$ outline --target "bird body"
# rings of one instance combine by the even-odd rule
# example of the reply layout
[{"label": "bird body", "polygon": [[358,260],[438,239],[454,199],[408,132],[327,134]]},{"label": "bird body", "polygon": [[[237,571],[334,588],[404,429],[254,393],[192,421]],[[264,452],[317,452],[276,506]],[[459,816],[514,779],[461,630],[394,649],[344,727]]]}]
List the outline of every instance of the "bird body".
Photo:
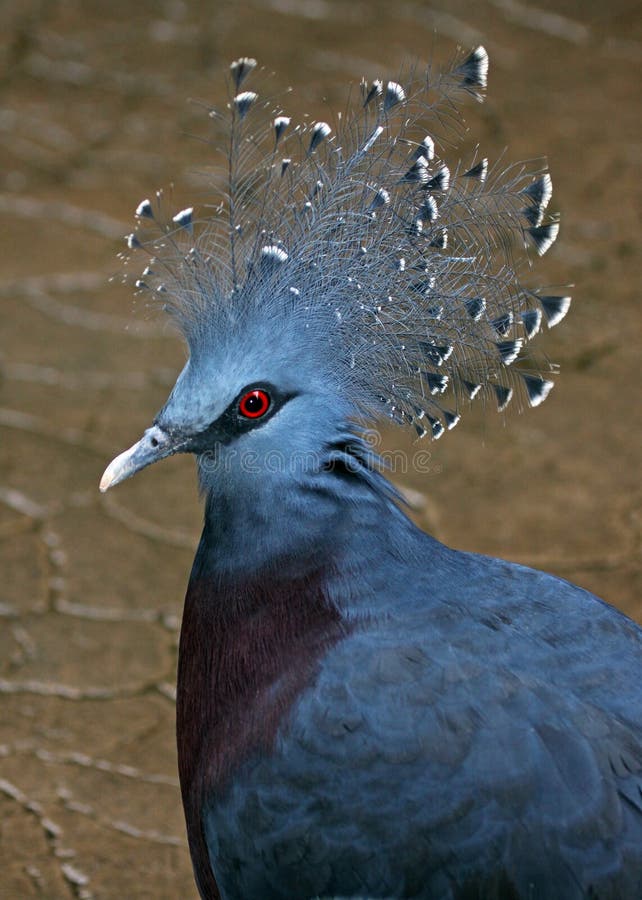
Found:
[{"label": "bird body", "polygon": [[[461,95],[479,97],[486,83],[487,54],[479,47],[438,78],[428,73],[418,87],[376,81],[362,89],[362,106],[335,137],[325,121],[295,129],[280,108],[266,133],[248,137],[245,125],[259,106],[258,94],[242,89],[257,63],[245,58],[233,63],[229,115],[228,198],[217,211],[199,222],[190,208],[164,220],[161,200],[141,202],[129,247],[151,258],[137,286],[159,299],[183,332],[191,355],[167,402],[141,440],[110,463],[100,486],[104,490],[159,459],[181,451],[196,454],[206,521],[188,586],[178,653],[177,734],[181,787],[196,881],[202,898],[418,897],[439,900],[569,900],[642,898],[642,634],[637,625],[592,595],[560,579],[510,563],[449,549],[410,523],[369,439],[368,424],[383,417],[437,439],[456,424],[468,403],[485,394],[503,411],[512,400],[538,407],[553,385],[540,371],[517,364],[542,325],[560,322],[571,300],[523,286],[511,239],[516,235],[543,254],[557,236],[557,220],[545,218],[551,191],[549,174],[520,167],[493,174],[485,159],[451,169],[436,158],[435,140],[422,129],[425,112],[451,130]],[[299,154],[280,158],[289,132]]]},{"label": "bird body", "polygon": [[206,524],[185,603],[178,685],[178,729],[182,787],[195,870],[203,897],[214,896],[214,876],[223,897],[289,898],[327,896],[457,898],[642,897],[642,705],[639,688],[641,633],[638,627],[592,595],[554,577],[513,564],[448,549],[416,528],[388,497],[363,484],[361,503],[346,502],[342,515],[347,527],[334,551],[326,547],[306,558],[294,553],[291,572],[285,562],[252,578],[220,576],[212,530],[227,528],[225,519]]}]

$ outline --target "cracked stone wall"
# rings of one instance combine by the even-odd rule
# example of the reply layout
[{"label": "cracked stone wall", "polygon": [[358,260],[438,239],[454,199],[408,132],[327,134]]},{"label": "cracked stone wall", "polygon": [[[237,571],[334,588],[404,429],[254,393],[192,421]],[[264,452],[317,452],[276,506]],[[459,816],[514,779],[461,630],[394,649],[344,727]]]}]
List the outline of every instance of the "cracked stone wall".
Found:
[{"label": "cracked stone wall", "polygon": [[116,257],[140,199],[173,182],[177,209],[211,196],[222,157],[189,136],[206,134],[206,113],[188,97],[213,105],[225,101],[224,70],[240,54],[254,55],[276,73],[271,90],[296,87],[289,104],[294,114],[342,107],[348,81],[396,72],[408,58],[449,57],[455,44],[485,43],[491,56],[489,101],[467,117],[489,156],[508,146],[510,159],[548,153],[563,221],[560,241],[539,268],[541,283],[576,283],[574,307],[565,323],[540,342],[562,368],[556,389],[544,406],[523,416],[469,415],[456,432],[431,447],[433,469],[426,475],[398,473],[418,521],[445,542],[546,568],[590,588],[640,619],[640,264],[639,83],[642,54],[642,17],[635,3],[543,2],[438,0],[437,5],[329,0],[221,2],[95,3],[5,0],[0,9],[0,885],[0,898],[195,898],[184,833],[174,749],[174,677],[182,598],[201,522],[191,460],[172,458],[101,498],[96,485],[107,461],[138,437],[162,403],[185,354],[166,324],[135,304]]}]

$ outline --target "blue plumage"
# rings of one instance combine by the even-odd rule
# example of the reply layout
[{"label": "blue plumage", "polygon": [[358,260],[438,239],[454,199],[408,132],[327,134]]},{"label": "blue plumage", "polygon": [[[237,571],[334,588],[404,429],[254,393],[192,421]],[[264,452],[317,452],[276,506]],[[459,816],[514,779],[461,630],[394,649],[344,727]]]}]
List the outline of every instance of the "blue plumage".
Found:
[{"label": "blue plumage", "polygon": [[283,110],[270,108],[269,130],[255,138],[248,129],[262,102],[245,84],[257,64],[248,58],[233,63],[229,123],[229,196],[206,220],[190,208],[165,219],[162,199],[140,203],[130,248],[152,257],[138,285],[158,297],[184,333],[191,355],[163,409],[138,444],[115,459],[102,477],[103,491],[150,463],[180,451],[196,454],[206,520],[185,600],[178,671],[177,735],[182,794],[195,876],[202,898],[403,897],[492,900],[496,898],[638,898],[642,896],[642,636],[638,626],[593,596],[559,579],[514,564],[450,550],[416,528],[407,518],[362,429],[379,416],[437,437],[456,425],[469,402],[486,393],[504,410],[516,394],[533,407],[545,400],[553,383],[535,368],[517,367],[543,320],[554,326],[567,312],[570,298],[545,295],[521,284],[513,237],[524,237],[542,254],[557,236],[557,221],[544,218],[552,190],[549,175],[520,168],[495,173],[484,159],[450,168],[437,157],[438,136],[425,135],[425,114],[453,131],[456,100],[464,93],[479,98],[486,84],[487,56],[480,47],[442,76],[364,85],[359,106],[336,135],[327,122],[297,128]]}]

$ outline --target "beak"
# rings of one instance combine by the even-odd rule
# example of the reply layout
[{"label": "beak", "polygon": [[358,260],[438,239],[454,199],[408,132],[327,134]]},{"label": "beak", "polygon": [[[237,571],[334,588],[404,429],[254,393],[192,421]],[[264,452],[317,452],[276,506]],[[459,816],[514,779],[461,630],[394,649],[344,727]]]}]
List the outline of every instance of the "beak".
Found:
[{"label": "beak", "polygon": [[102,477],[99,487],[101,492],[105,492],[110,488],[128,478],[145,467],[185,449],[187,441],[184,436],[171,435],[157,424],[146,430],[142,438],[134,445],[120,454],[109,464]]}]

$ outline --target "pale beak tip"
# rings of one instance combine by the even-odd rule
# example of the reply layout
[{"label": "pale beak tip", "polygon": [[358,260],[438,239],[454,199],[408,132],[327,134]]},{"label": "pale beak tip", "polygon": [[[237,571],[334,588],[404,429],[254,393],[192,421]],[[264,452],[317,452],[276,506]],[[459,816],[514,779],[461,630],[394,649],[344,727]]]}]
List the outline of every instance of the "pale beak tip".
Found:
[{"label": "pale beak tip", "polygon": [[102,476],[99,485],[99,489],[101,493],[105,493],[112,485],[114,482],[113,464],[112,463],[107,467]]},{"label": "pale beak tip", "polygon": [[120,454],[112,460],[105,470],[100,481],[99,488],[100,492],[104,493],[111,487],[119,483],[130,475],[136,471],[136,467],[132,464],[132,460],[140,444],[140,442]]}]

